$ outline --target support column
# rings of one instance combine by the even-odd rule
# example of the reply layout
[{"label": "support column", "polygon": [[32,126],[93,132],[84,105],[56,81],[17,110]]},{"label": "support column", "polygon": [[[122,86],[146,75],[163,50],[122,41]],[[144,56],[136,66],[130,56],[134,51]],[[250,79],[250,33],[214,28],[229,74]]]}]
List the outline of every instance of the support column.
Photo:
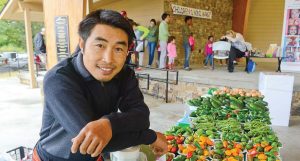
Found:
[{"label": "support column", "polygon": [[31,88],[35,88],[37,87],[37,83],[36,78],[34,72],[34,56],[33,52],[32,35],[31,25],[30,10],[28,8],[24,8],[24,13],[25,27],[26,39],[26,43],[28,58],[28,66],[30,77],[30,86]]},{"label": "support column", "polygon": [[248,20],[249,7],[250,1],[251,0],[233,0],[233,10],[232,25],[232,29],[237,32],[243,34],[245,30],[244,28]]},{"label": "support column", "polygon": [[47,63],[47,67],[48,71],[50,69],[58,63],[57,54],[56,38],[55,23],[55,17],[58,16],[68,16],[68,21],[69,27],[68,25],[69,33],[69,44],[70,54],[75,51],[76,48],[78,44],[79,39],[78,32],[78,26],[80,22],[86,14],[87,10],[88,9],[86,9],[88,0],[72,0],[71,4],[69,0],[43,0],[44,16],[44,21],[46,32],[45,36],[46,40],[47,58],[48,62]]}]

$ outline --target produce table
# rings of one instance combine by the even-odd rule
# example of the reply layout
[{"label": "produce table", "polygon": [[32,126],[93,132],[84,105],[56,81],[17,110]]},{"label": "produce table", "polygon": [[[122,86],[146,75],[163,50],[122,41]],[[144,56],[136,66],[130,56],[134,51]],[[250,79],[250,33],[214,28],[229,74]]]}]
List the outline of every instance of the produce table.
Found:
[{"label": "produce table", "polygon": [[268,103],[264,101],[263,97],[260,92],[254,90],[248,91],[241,89],[234,89],[226,88],[222,89],[211,89],[209,95],[189,100],[187,103],[192,110],[189,114],[189,126],[185,123],[180,123],[164,133],[168,142],[168,148],[167,161],[206,161],[208,160],[221,161],[280,161],[280,149],[282,145],[279,141],[277,136],[270,126],[270,121]]},{"label": "produce table", "polygon": [[277,67],[276,72],[281,72],[281,64],[282,60],[286,57],[267,57],[253,56],[245,56],[246,60],[246,68],[247,70],[247,65],[250,59],[253,58],[257,58],[261,59],[268,58],[268,59],[272,58],[276,58],[278,63],[277,62]]}]

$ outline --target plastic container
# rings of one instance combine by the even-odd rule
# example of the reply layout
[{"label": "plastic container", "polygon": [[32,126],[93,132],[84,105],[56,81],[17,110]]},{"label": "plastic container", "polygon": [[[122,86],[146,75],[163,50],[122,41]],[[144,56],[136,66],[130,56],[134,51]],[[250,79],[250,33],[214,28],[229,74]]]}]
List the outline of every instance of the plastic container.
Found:
[{"label": "plastic container", "polygon": [[132,147],[119,151],[118,151],[111,153],[111,161],[141,161],[139,160],[140,156],[140,147],[138,146],[134,146],[136,147]]}]

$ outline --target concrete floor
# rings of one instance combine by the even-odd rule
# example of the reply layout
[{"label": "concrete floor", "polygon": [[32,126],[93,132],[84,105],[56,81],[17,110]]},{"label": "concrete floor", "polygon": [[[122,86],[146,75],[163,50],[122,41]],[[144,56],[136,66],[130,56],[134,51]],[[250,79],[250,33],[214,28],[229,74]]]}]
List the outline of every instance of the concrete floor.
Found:
[{"label": "concrete floor", "polygon": [[[277,68],[277,62],[265,62],[268,60],[262,60],[258,59],[256,61],[258,65],[255,72],[249,74],[244,71],[245,66],[244,62],[239,63],[239,65],[235,66],[235,70],[232,74],[227,71],[227,66],[221,66],[217,63],[214,71],[209,68],[204,68],[203,66],[197,65],[192,66],[193,70],[189,71],[184,71],[180,65],[175,68],[179,70],[179,81],[190,82],[195,82],[201,84],[220,86],[227,86],[237,88],[258,89],[259,77],[260,72],[272,73],[279,74],[286,74],[295,76],[294,85],[294,91],[300,91],[300,73],[276,73],[275,71]],[[166,71],[161,71],[144,68],[140,71],[137,71],[137,73],[149,73],[151,78],[166,78]],[[171,80],[175,80],[176,76],[175,72],[170,72],[169,79]],[[274,61],[275,59],[270,60]]]},{"label": "concrete floor", "polygon": [[[42,106],[40,91],[40,89],[30,89],[27,85],[20,85],[17,78],[6,78],[0,80],[0,153],[14,148],[20,146],[33,147],[38,139],[39,138],[38,134],[41,126]],[[149,106],[151,113],[150,119],[151,121],[151,128],[157,131],[163,132],[175,124],[177,120],[183,116],[185,109],[184,105],[180,104],[165,104],[163,100],[158,100],[150,96],[145,95],[145,101]],[[298,161],[299,159],[300,140],[298,139],[300,136],[300,117],[291,117],[290,127],[274,127],[274,129],[277,133],[284,147],[281,152],[284,161]]]}]

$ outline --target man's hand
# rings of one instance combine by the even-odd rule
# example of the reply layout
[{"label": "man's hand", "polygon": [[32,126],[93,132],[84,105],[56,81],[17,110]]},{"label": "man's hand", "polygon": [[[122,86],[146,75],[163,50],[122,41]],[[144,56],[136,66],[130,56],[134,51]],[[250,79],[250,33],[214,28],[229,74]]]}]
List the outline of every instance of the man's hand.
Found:
[{"label": "man's hand", "polygon": [[151,143],[151,147],[154,153],[157,157],[159,157],[167,153],[167,141],[164,135],[158,132],[156,132],[157,137],[156,141],[152,144]]},{"label": "man's hand", "polygon": [[95,157],[99,155],[107,144],[108,144],[112,137],[112,130],[111,125],[109,120],[105,118],[101,118],[101,119],[88,123],[80,132],[76,137],[72,139],[73,144],[71,148],[71,153],[76,153],[79,149],[81,154],[89,154],[93,157]]}]

